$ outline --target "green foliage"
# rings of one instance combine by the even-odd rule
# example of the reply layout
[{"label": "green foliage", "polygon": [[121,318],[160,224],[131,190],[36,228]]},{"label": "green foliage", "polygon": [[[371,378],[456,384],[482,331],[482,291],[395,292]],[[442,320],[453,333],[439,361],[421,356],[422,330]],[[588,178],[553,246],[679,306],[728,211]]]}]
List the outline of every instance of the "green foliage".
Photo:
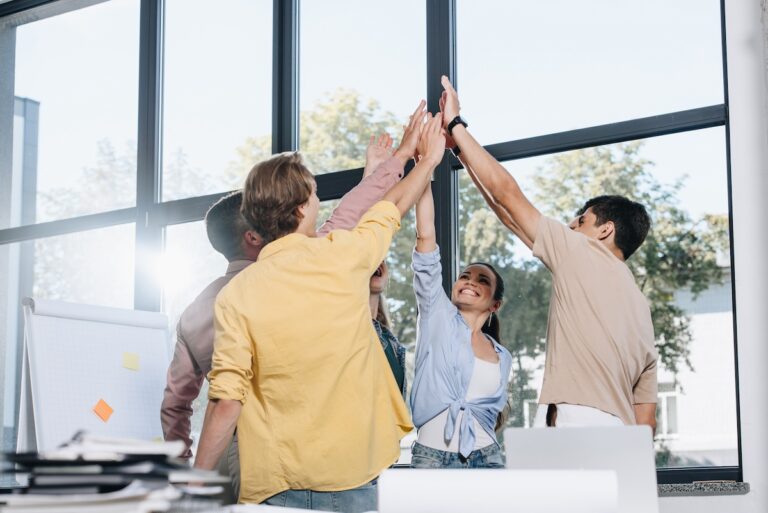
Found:
[{"label": "green foliage", "polygon": [[[644,246],[627,262],[650,303],[662,364],[673,372],[687,364],[691,339],[690,319],[675,302],[675,293],[688,288],[695,296],[723,279],[716,255],[728,253],[728,220],[726,215],[708,215],[696,220],[680,206],[679,193],[685,181],[662,185],[652,174],[653,163],[641,156],[642,141],[568,152],[550,157],[534,177],[534,190],[526,191],[543,213],[566,221],[589,198],[602,194],[621,194],[646,204],[654,224]],[[551,280],[548,271],[536,260],[521,257],[531,253],[497,220],[465,173],[461,172],[459,221],[460,261],[463,266],[472,261],[488,261],[501,272],[507,291],[501,313],[502,341],[514,356],[513,377],[510,387],[513,407],[508,425],[524,425],[526,401],[537,398],[532,374],[544,351]],[[391,113],[382,111],[378,102],[363,99],[357,92],[339,89],[309,110],[301,111],[300,145],[308,165],[315,173],[363,167],[368,136],[386,131],[399,138],[401,122]],[[87,188],[58,190],[44,198],[46,210],[60,218],[84,203],[100,205],[95,210],[115,208],[114,203],[101,205],[110,190],[116,187],[132,194],[135,171],[135,150],[117,154],[109,143],[101,143],[98,165],[85,171]],[[388,255],[390,278],[387,293],[396,336],[412,350],[415,341],[416,311],[412,289],[411,256],[415,234],[413,213],[405,217]],[[189,166],[180,150],[171,161],[166,186],[174,197],[198,195],[221,190],[210,178]],[[222,183],[240,183],[253,164],[271,155],[271,137],[261,136],[247,138],[222,176]],[[42,287],[61,288],[60,261],[51,261]],[[336,202],[328,203],[320,218],[325,219]],[[47,260],[70,250],[62,247]]]}]

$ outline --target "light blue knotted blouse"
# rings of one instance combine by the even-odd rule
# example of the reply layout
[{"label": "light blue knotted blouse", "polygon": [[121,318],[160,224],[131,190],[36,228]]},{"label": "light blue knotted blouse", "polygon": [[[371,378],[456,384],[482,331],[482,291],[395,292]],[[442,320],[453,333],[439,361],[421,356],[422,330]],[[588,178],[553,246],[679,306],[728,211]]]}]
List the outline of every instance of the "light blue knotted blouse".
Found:
[{"label": "light blue knotted blouse", "polygon": [[476,434],[473,419],[496,441],[494,429],[498,414],[504,407],[507,397],[507,387],[511,366],[511,354],[488,334],[500,359],[501,380],[493,396],[466,400],[467,389],[474,369],[475,358],[471,343],[471,330],[456,307],[442,289],[442,273],[439,248],[431,252],[425,253],[413,252],[414,289],[418,307],[418,323],[415,374],[411,392],[412,417],[417,429],[448,408],[449,413],[445,427],[444,436],[446,443],[453,438],[459,411],[464,410],[459,430],[459,453],[467,458],[474,448]]}]

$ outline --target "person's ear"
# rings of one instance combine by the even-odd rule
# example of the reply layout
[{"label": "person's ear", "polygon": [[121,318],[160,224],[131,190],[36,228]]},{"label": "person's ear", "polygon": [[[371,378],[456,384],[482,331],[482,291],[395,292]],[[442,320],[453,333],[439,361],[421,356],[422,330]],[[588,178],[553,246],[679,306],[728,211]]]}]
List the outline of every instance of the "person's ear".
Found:
[{"label": "person's ear", "polygon": [[495,301],[491,308],[491,313],[497,313],[500,308],[502,304],[502,301],[500,300],[496,300],[498,301]]},{"label": "person's ear", "polygon": [[248,246],[255,247],[259,247],[263,245],[263,239],[256,231],[252,230],[247,230],[243,235],[245,242]]},{"label": "person's ear", "polygon": [[598,234],[597,239],[602,241],[607,239],[615,234],[615,226],[613,221],[607,221],[598,227]]},{"label": "person's ear", "polygon": [[298,206],[296,211],[299,221],[303,220],[305,218],[307,209],[309,208],[309,199],[308,201]]}]

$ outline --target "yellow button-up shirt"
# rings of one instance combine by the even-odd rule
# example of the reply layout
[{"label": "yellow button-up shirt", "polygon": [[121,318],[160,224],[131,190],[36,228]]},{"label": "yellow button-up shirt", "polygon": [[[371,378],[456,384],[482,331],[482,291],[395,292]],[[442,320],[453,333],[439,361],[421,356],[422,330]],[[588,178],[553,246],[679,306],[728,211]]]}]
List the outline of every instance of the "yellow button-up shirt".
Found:
[{"label": "yellow button-up shirt", "polygon": [[412,429],[411,419],[372,325],[368,298],[370,276],[385,257],[394,233],[400,228],[400,215],[393,203],[381,201],[371,208],[352,231],[337,230],[317,239],[294,233],[272,242],[263,249],[257,262],[242,271],[220,292],[215,305],[215,342],[208,398],[238,400],[244,404],[237,425],[241,470],[240,502],[260,502],[286,489],[309,489],[317,491],[345,491],[366,484],[399,457],[399,439]]}]

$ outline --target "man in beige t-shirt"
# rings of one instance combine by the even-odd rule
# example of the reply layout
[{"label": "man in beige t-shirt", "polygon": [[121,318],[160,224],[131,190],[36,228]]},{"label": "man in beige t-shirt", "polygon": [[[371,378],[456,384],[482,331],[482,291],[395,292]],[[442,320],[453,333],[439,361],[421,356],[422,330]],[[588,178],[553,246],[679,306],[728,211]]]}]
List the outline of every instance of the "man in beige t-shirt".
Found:
[{"label": "man in beige t-shirt", "polygon": [[524,242],[552,273],[553,281],[549,313],[545,369],[539,409],[535,425],[568,426],[646,424],[655,429],[655,417],[657,385],[657,355],[649,306],[625,262],[642,244],[650,228],[650,219],[643,205],[620,196],[599,196],[586,202],[568,226],[542,215],[524,195],[515,179],[469,133],[466,122],[460,117],[458,96],[448,79],[443,77],[444,94],[440,101],[448,142],[499,219]]}]

